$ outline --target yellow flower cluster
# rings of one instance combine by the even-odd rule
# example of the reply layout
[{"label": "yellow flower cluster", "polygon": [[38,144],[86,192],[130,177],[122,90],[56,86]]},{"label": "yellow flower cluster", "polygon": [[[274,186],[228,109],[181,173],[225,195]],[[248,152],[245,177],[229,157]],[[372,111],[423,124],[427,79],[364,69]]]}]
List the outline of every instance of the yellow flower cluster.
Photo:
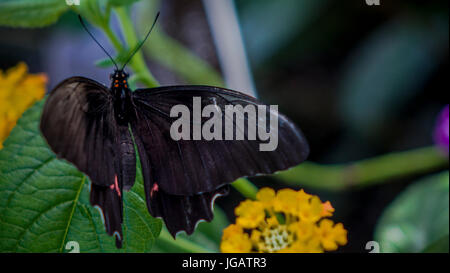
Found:
[{"label": "yellow flower cluster", "polygon": [[30,107],[33,103],[42,98],[45,94],[45,89],[47,78],[44,74],[28,74],[28,68],[26,64],[21,62],[16,66],[4,72],[0,69],[0,149],[3,148],[3,142],[8,136],[13,127],[26,109]]},{"label": "yellow flower cluster", "polygon": [[283,189],[276,192],[270,188],[263,188],[257,193],[256,200],[245,200],[235,209],[236,219],[236,224],[232,224],[224,230],[221,245],[221,251],[231,253],[265,252],[296,253],[318,253],[336,250],[339,245],[345,245],[347,241],[347,232],[341,223],[336,224],[331,220],[325,218],[332,216],[334,209],[329,202],[322,203],[319,197],[305,193],[303,190],[297,191],[290,189]]}]

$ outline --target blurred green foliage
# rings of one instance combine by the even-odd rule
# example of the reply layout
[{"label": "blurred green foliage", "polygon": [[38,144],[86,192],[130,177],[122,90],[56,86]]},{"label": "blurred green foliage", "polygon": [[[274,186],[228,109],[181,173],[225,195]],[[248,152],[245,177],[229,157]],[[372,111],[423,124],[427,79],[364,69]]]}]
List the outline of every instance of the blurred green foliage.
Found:
[{"label": "blurred green foliage", "polygon": [[69,7],[65,1],[55,0],[42,0],[38,1],[32,0],[0,0],[0,25],[15,27],[42,27],[56,22],[63,13],[69,9]]},{"label": "blurred green foliage", "polygon": [[422,22],[408,17],[403,18],[397,18],[374,31],[352,55],[346,69],[341,85],[340,108],[342,118],[353,131],[369,138],[376,132],[383,128],[383,124],[392,116],[402,109],[421,90],[433,71],[438,67],[445,58],[448,50],[445,46],[448,42],[449,23],[448,18],[437,18],[431,23]]},{"label": "blurred green foliage", "polygon": [[283,0],[283,2],[268,0],[260,0],[256,1],[238,1],[237,3],[240,8],[241,25],[249,56],[252,62],[256,65],[263,63],[283,48],[288,43],[292,42],[296,35],[306,29],[312,21],[321,15],[321,11],[327,6],[328,0],[315,1],[307,0]]},{"label": "blurred green foliage", "polygon": [[449,234],[449,173],[447,171],[440,174],[428,177],[413,184],[400,195],[392,203],[383,214],[379,221],[375,234],[375,240],[379,242],[381,252],[398,252],[402,253],[421,252],[449,252],[448,244]]}]

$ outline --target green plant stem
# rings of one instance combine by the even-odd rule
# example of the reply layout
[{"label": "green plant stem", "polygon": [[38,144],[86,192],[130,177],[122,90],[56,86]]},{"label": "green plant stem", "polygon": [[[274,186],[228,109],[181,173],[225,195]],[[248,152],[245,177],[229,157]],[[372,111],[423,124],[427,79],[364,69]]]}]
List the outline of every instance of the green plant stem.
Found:
[{"label": "green plant stem", "polygon": [[[145,63],[143,55],[141,51],[138,51],[130,61],[130,65],[140,81],[150,88],[159,86],[159,84],[153,76],[147,67]],[[129,48],[134,47],[139,41],[136,36],[134,28],[133,23],[129,15],[127,8],[123,7],[119,7],[115,9],[115,10],[120,22],[121,28]]]},{"label": "green plant stem", "polygon": [[160,233],[158,240],[161,240],[165,243],[174,247],[184,252],[195,253],[210,253],[211,251],[197,244],[183,238],[179,237],[178,236],[176,240],[175,241],[168,231],[164,228],[163,228]]},{"label": "green plant stem", "polygon": [[383,183],[397,178],[428,173],[448,166],[448,158],[442,155],[439,150],[433,146],[401,152],[392,153],[368,159],[346,164],[327,165],[323,165],[311,162],[305,162],[293,168],[275,174],[274,177],[281,182],[294,186],[306,186],[314,188],[335,191],[344,190],[350,188],[361,188]]},{"label": "green plant stem", "polygon": [[210,64],[198,57],[185,47],[158,28],[152,36],[150,41],[146,44],[144,46],[145,53],[153,60],[168,68],[184,80],[191,84],[198,84],[218,86],[225,86],[225,85],[220,75]]},{"label": "green plant stem", "polygon": [[232,186],[245,197],[251,199],[256,199],[256,194],[258,190],[258,188],[248,180],[244,178],[241,178],[232,183]]},{"label": "green plant stem", "polygon": [[102,29],[105,33],[110,41],[113,45],[114,47],[117,51],[121,51],[123,48],[121,43],[114,33],[111,30],[108,25],[102,25],[101,27]]}]

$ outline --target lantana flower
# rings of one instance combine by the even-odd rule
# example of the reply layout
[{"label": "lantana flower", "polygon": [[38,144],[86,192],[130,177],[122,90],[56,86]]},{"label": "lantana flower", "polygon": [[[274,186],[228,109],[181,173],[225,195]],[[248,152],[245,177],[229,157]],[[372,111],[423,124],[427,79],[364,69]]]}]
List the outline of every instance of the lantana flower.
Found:
[{"label": "lantana flower", "polygon": [[28,66],[22,62],[17,65],[9,69],[5,72],[0,69],[0,149],[3,148],[3,143],[25,110],[26,110],[35,102],[43,98],[45,94],[45,90],[47,78],[44,74],[28,74]]},{"label": "lantana flower", "polygon": [[290,189],[283,189],[276,192],[270,188],[263,188],[256,194],[256,200],[245,200],[235,209],[236,223],[229,226],[223,231],[221,246],[221,251],[231,253],[270,252],[320,253],[326,251],[334,251],[340,246],[347,244],[347,233],[342,223],[335,223],[327,218],[333,215],[334,209],[328,201],[323,203],[317,196],[307,194],[303,190],[297,191]]}]

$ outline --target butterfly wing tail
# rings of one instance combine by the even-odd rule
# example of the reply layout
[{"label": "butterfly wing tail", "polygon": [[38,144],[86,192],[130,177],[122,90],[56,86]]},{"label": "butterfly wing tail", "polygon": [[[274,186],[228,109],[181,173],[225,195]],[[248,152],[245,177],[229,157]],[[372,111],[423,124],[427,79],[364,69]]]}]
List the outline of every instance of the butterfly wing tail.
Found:
[{"label": "butterfly wing tail", "polygon": [[91,185],[90,201],[92,206],[99,208],[100,213],[107,233],[112,236],[114,235],[116,239],[116,244],[117,248],[121,248],[122,244],[123,237],[121,223],[122,225],[123,213],[123,208],[121,195],[116,187],[119,183],[115,183],[113,187],[109,187],[99,186],[93,183]]}]

